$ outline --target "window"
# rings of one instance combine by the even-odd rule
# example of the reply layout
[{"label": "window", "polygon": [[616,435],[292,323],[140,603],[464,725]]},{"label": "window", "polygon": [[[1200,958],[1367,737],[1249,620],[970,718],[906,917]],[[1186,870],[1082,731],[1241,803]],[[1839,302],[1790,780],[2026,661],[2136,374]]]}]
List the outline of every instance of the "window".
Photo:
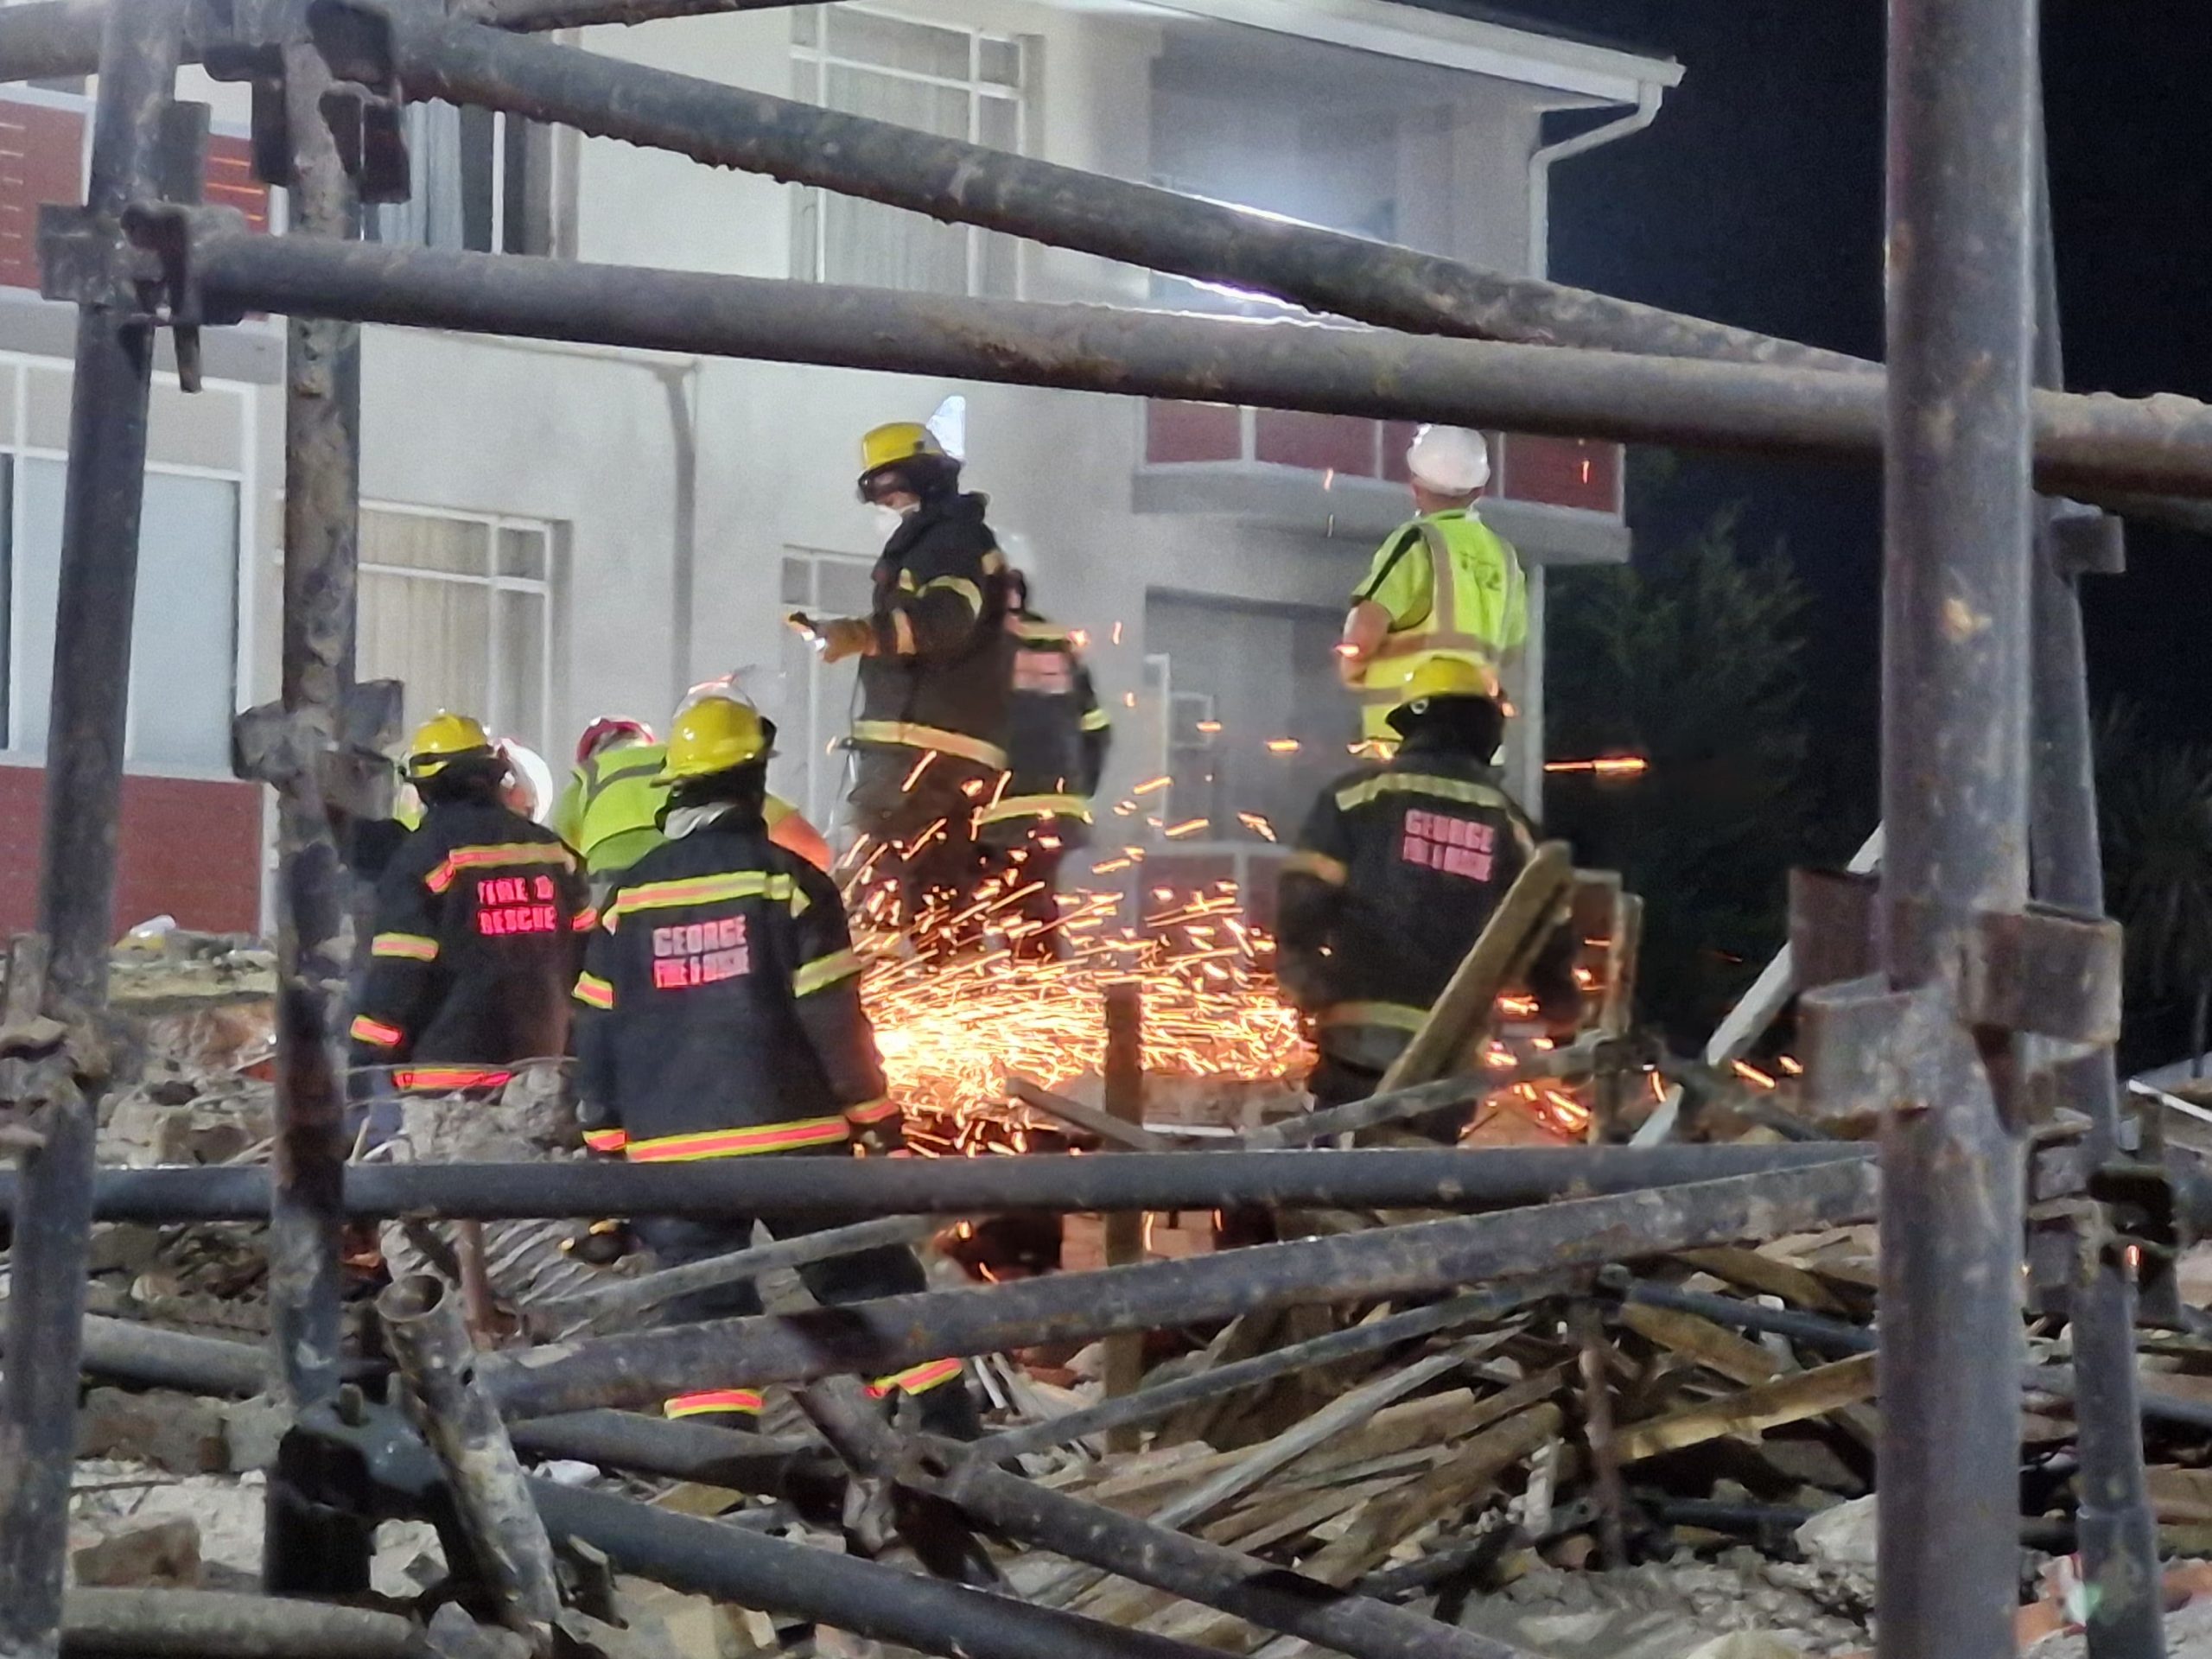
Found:
[{"label": "window", "polygon": [[[794,631],[783,630],[774,690],[762,689],[761,707],[778,726],[777,754],[771,766],[771,788],[798,805],[817,826],[827,831],[841,818],[845,767],[842,742],[849,728],[856,695],[857,665],[850,661],[829,666]],[[872,561],[847,556],[787,549],[781,563],[781,607],[822,617],[867,615],[872,601]]]},{"label": "window", "polygon": [[398,678],[405,686],[404,721],[411,727],[442,708],[474,715],[499,735],[511,735],[543,752],[547,741],[552,608],[552,529],[543,522],[384,505],[362,509],[357,672],[362,679]]},{"label": "window", "polygon": [[416,245],[441,249],[548,256],[556,251],[556,149],[551,128],[501,112],[432,102],[411,105],[404,119],[416,182],[410,200],[378,207],[366,217],[369,238],[390,245]]},{"label": "window", "polygon": [[[125,760],[145,766],[228,773],[230,721],[236,706],[238,486],[232,479],[148,470],[142,518],[137,592],[130,660]],[[9,469],[7,600],[12,673],[7,714],[10,748],[42,753],[48,734],[67,462],[46,456],[15,456]]]},{"label": "window", "polygon": [[[842,5],[801,8],[792,13],[797,97],[831,109],[1017,154],[1024,149],[1026,44],[1018,38],[899,19]],[[1012,296],[1019,291],[1019,243],[1012,238],[826,191],[801,188],[794,192],[793,275],[802,279],[938,293]]]}]

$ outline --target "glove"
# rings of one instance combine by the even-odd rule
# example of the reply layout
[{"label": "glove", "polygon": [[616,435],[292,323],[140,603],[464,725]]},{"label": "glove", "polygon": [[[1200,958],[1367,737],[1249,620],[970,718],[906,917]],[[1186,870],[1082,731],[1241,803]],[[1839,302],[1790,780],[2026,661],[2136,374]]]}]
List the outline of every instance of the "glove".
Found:
[{"label": "glove", "polygon": [[596,1267],[608,1267],[635,1251],[639,1243],[627,1222],[620,1219],[605,1219],[591,1223],[588,1228],[560,1242],[561,1252]]},{"label": "glove", "polygon": [[823,663],[835,664],[849,658],[874,654],[877,633],[871,620],[857,618],[837,618],[817,623],[815,627]]}]

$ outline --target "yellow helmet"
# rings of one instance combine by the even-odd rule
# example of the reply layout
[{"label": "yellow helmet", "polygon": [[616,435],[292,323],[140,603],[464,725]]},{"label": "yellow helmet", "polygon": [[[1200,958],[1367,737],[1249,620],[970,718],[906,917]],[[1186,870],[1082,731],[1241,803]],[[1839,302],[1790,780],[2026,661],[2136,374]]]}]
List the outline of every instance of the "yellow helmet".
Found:
[{"label": "yellow helmet", "polygon": [[699,699],[677,716],[668,741],[664,765],[655,781],[664,785],[715,774],[767,756],[773,729],[752,704],[731,696],[710,696]]},{"label": "yellow helmet", "polygon": [[1499,690],[1494,673],[1480,663],[1459,657],[1428,656],[1414,659],[1398,676],[1397,699],[1388,719],[1392,726],[1402,729],[1402,717],[1437,697],[1496,697]]},{"label": "yellow helmet", "polygon": [[471,717],[441,710],[420,725],[409,743],[405,771],[410,782],[420,782],[435,775],[456,760],[491,758],[494,753],[490,737],[480,722]]},{"label": "yellow helmet", "polygon": [[870,499],[870,486],[878,474],[888,468],[923,458],[949,462],[950,458],[933,433],[921,423],[904,422],[880,425],[863,435],[861,448],[861,470],[857,486],[861,500]]}]

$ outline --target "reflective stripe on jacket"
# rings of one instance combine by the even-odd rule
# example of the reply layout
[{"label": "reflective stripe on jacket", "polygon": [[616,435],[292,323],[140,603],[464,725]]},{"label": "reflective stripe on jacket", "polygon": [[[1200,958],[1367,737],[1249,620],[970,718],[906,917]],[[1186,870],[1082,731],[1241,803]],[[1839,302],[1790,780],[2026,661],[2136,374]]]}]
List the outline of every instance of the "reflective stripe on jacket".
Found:
[{"label": "reflective stripe on jacket", "polygon": [[1354,600],[1378,603],[1391,613],[1391,629],[1365,667],[1359,691],[1363,735],[1370,740],[1395,742],[1386,716],[1398,704],[1404,677],[1423,661],[1445,657],[1474,663],[1491,677],[1494,694],[1499,663],[1525,643],[1528,625],[1525,577],[1514,547],[1468,512],[1457,509],[1415,518],[1387,538]]}]

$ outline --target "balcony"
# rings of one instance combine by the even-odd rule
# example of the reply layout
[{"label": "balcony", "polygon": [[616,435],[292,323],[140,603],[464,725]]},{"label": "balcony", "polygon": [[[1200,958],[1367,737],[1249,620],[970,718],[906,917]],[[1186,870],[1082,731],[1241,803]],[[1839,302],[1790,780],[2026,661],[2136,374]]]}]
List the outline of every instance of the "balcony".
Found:
[{"label": "balcony", "polygon": [[[1411,423],[1204,404],[1154,401],[1146,405],[1143,459],[1135,478],[1135,503],[1138,512],[1215,515],[1316,534],[1382,536],[1408,515],[1403,454],[1415,429]],[[1494,472],[1483,509],[1485,518],[1536,560],[1557,563],[1616,562],[1627,556],[1628,536],[1623,519],[1623,448],[1608,442],[1491,433]]]}]

